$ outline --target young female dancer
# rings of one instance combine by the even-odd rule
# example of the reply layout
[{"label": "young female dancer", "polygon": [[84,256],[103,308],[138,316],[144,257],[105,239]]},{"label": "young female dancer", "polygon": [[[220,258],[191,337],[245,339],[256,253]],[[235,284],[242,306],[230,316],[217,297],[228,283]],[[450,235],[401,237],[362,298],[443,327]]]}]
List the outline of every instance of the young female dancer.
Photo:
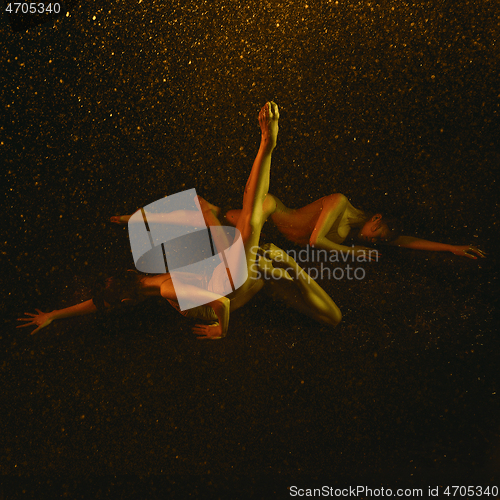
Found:
[{"label": "young female dancer", "polygon": [[[337,193],[322,198],[304,207],[297,209],[289,209],[275,196],[268,194],[268,198],[272,198],[272,205],[277,207],[271,215],[271,219],[281,233],[289,240],[300,245],[309,245],[321,249],[338,251],[357,255],[367,255],[370,249],[363,246],[348,247],[343,244],[352,229],[359,229],[356,240],[365,245],[374,244],[383,244],[414,249],[434,251],[449,251],[456,255],[464,256],[474,259],[478,256],[485,257],[485,253],[472,245],[464,246],[443,244],[409,236],[398,235],[397,222],[393,219],[386,219],[379,213],[372,215],[355,208],[343,194]],[[229,224],[237,225],[242,212],[238,210],[230,210],[225,217]]]},{"label": "young female dancer", "polygon": [[[206,289],[200,286],[200,277],[196,275],[186,276],[181,285],[174,286],[169,273],[144,277],[132,271],[108,280],[94,298],[77,305],[47,313],[37,310],[37,314],[25,313],[27,317],[18,319],[27,323],[19,327],[36,325],[35,333],[56,319],[92,313],[97,311],[98,307],[133,304],[154,296],[162,296],[179,311],[179,299],[205,304],[185,311],[185,315],[212,321],[210,325],[196,325],[192,331],[201,338],[218,340],[227,334],[230,312],[247,303],[264,285],[268,278],[279,277],[268,281],[272,295],[322,323],[335,326],[342,320],[340,310],[324,290],[308,276],[292,258],[272,244],[260,250],[258,246],[262,227],[268,216],[276,210],[272,198],[266,197],[269,188],[271,157],[277,141],[279,112],[276,103],[267,103],[260,112],[261,143],[244,192],[243,205],[236,227],[241,235],[244,252],[226,250],[226,256],[232,270],[241,265],[246,266],[247,277],[242,286],[227,294],[228,276],[223,262],[215,270]],[[207,226],[221,226],[211,205],[198,198]],[[276,272],[279,267],[286,268],[286,272]]]}]

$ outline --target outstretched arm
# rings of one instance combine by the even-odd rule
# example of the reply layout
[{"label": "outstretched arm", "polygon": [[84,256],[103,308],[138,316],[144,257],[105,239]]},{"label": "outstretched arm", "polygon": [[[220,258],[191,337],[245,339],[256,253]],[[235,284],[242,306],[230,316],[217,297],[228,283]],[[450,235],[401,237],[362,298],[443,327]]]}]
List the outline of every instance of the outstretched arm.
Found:
[{"label": "outstretched arm", "polygon": [[[204,228],[203,219],[199,210],[194,209],[190,210],[183,209],[165,213],[146,213],[147,223],[155,223],[199,227],[200,229]],[[205,213],[211,212],[211,216],[217,220],[218,226],[220,223],[217,219],[220,212],[220,208],[208,202],[199,196],[195,196],[195,201],[200,207],[206,222]],[[132,215],[123,215],[121,216],[112,216],[109,221],[119,224],[126,225],[129,221]]]},{"label": "outstretched arm", "polygon": [[452,245],[440,243],[409,236],[400,236],[394,241],[388,244],[389,245],[413,249],[432,251],[449,251],[456,255],[465,256],[469,258],[476,259],[478,257],[485,257],[485,253],[479,249],[471,245],[467,246]]},{"label": "outstretched arm", "polygon": [[18,321],[28,322],[16,328],[20,328],[35,325],[38,327],[31,332],[31,336],[41,329],[47,326],[56,319],[58,319],[95,313],[98,310],[92,300],[87,300],[85,302],[59,310],[55,310],[45,313],[36,308],[37,314],[29,313],[24,314],[29,317],[18,318]]},{"label": "outstretched arm", "polygon": [[[201,229],[204,227],[203,223],[203,219],[199,211],[195,210],[178,210],[168,213],[147,213],[147,222],[150,223],[166,224],[197,227]],[[119,224],[124,225],[128,224],[129,220],[133,215],[125,215],[123,216],[112,216],[109,221]]]}]

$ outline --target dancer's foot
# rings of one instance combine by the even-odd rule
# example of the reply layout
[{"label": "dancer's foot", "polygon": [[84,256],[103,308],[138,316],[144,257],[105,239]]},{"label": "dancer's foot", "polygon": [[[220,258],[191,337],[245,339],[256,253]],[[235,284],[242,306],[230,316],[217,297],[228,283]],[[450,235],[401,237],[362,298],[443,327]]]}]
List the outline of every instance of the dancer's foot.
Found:
[{"label": "dancer's foot", "polygon": [[278,127],[279,111],[277,104],[272,101],[266,103],[259,113],[259,123],[262,133],[262,137],[261,139],[264,144],[272,149],[276,146],[279,126]]},{"label": "dancer's foot", "polygon": [[202,198],[201,196],[197,195],[197,198],[201,208],[202,212],[205,212],[210,211],[218,218],[219,215],[221,210],[220,208],[210,203]]}]

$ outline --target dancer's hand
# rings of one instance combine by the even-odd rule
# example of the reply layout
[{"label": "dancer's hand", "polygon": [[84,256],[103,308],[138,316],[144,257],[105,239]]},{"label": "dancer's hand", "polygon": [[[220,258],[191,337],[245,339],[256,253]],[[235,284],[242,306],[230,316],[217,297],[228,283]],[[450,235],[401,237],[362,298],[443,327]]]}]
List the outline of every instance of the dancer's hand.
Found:
[{"label": "dancer's hand", "polygon": [[271,101],[266,103],[259,113],[259,123],[262,134],[261,142],[272,149],[276,146],[279,126],[278,127],[279,111],[277,104]]},{"label": "dancer's hand", "polygon": [[207,339],[216,340],[225,337],[225,334],[223,334],[222,328],[219,323],[211,325],[195,325],[192,330],[194,334],[196,334],[198,339]]},{"label": "dancer's hand", "polygon": [[471,245],[467,246],[452,246],[451,252],[456,255],[463,256],[473,259],[477,259],[478,256],[483,258],[487,257],[485,253],[476,247]]},{"label": "dancer's hand", "polygon": [[17,328],[21,328],[34,325],[39,326],[31,332],[31,335],[35,334],[39,330],[49,325],[53,320],[52,313],[45,313],[38,309],[34,309],[37,311],[37,314],[29,313],[24,313],[28,318],[24,317],[22,318],[18,318],[18,321],[24,321],[29,323],[17,326]]}]

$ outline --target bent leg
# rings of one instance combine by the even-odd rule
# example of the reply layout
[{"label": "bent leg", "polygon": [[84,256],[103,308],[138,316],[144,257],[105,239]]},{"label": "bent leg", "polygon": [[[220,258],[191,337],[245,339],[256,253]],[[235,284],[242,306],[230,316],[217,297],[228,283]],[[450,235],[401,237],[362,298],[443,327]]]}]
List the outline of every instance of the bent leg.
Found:
[{"label": "bent leg", "polygon": [[[280,223],[283,216],[289,215],[286,211],[288,210],[279,199],[275,196],[269,193],[267,193],[264,200],[263,206],[263,210],[267,213],[267,217],[271,216],[272,220],[274,221],[276,216],[280,217]],[[242,209],[232,209],[227,212],[224,217],[226,222],[236,227],[241,216]],[[292,220],[285,221],[290,224],[294,221]]]},{"label": "bent leg", "polygon": [[271,244],[264,247],[266,250],[266,256],[273,260],[273,264],[286,270],[293,279],[291,280],[283,278],[266,280],[266,287],[271,296],[276,299],[281,300],[291,307],[321,323],[335,327],[341,321],[342,317],[341,311],[328,294],[290,257],[283,251],[277,247]]}]

